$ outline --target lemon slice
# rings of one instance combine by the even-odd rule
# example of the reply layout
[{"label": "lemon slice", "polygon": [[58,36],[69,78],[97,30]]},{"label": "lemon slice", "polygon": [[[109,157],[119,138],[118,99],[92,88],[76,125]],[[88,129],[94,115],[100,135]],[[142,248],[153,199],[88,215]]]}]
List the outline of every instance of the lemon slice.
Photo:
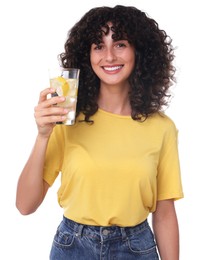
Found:
[{"label": "lemon slice", "polygon": [[62,93],[63,91],[63,96],[66,96],[68,94],[69,90],[69,86],[68,82],[64,78],[60,76],[60,77],[57,78],[57,81],[61,83]]}]

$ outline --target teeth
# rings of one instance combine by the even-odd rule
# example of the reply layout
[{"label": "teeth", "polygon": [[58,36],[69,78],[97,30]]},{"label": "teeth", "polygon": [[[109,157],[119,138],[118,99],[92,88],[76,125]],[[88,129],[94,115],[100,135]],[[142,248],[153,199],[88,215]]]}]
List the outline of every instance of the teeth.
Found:
[{"label": "teeth", "polygon": [[116,66],[114,67],[104,67],[105,70],[110,71],[114,71],[119,69],[123,66]]}]

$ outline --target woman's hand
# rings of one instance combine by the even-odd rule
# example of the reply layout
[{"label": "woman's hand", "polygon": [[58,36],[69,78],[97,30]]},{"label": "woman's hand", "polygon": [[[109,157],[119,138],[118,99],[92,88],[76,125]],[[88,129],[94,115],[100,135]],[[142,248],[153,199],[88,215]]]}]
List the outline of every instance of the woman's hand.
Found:
[{"label": "woman's hand", "polygon": [[68,110],[62,107],[56,106],[54,105],[61,103],[65,101],[65,97],[56,96],[49,98],[46,97],[51,94],[55,93],[55,89],[51,88],[48,88],[42,91],[41,91],[38,104],[35,108],[34,111],[34,115],[36,122],[39,134],[39,136],[45,137],[49,137],[57,121],[58,122],[62,122],[66,119],[66,115],[68,111]]}]

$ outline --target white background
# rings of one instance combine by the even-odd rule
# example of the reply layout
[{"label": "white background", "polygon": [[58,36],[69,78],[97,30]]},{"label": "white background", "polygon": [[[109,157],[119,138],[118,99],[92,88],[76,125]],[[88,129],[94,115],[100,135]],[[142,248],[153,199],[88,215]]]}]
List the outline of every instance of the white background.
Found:
[{"label": "white background", "polygon": [[181,260],[200,260],[208,259],[207,246],[208,219],[207,206],[207,195],[208,187],[207,182],[208,166],[207,150],[208,144],[207,135],[208,131],[207,122],[207,68],[208,54],[207,29],[208,21],[205,0],[192,1],[144,0],[92,0],[88,1],[80,0],[73,1],[67,0],[34,1],[22,0],[9,0],[0,2],[0,85],[1,93],[0,98],[1,128],[0,132],[1,170],[0,193],[1,218],[0,239],[0,260],[47,260],[54,233],[62,217],[62,209],[57,205],[56,192],[59,184],[58,180],[51,189],[42,205],[32,216],[21,216],[15,207],[16,184],[20,173],[27,159],[32,148],[37,131],[33,115],[34,107],[37,102],[40,90],[48,86],[48,67],[56,61],[56,55],[63,51],[63,47],[68,30],[79,20],[84,13],[93,7],[105,5],[113,6],[117,4],[132,5],[147,12],[173,39],[173,45],[177,46],[176,55],[177,76],[178,82],[173,90],[175,96],[167,113],[175,122],[179,131],[179,146],[182,175],[185,198],[176,202],[181,236]]}]

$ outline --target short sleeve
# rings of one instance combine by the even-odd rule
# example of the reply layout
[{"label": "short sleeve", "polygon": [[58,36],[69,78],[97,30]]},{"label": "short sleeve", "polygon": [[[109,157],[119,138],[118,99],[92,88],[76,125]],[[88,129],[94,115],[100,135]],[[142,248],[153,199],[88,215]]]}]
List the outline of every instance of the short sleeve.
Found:
[{"label": "short sleeve", "polygon": [[184,196],[183,194],[181,176],[180,163],[179,159],[178,144],[178,131],[176,128],[174,123],[169,119],[169,124],[165,132],[161,151],[159,161],[158,167],[157,182],[157,200],[174,199],[174,200],[182,198]]}]

